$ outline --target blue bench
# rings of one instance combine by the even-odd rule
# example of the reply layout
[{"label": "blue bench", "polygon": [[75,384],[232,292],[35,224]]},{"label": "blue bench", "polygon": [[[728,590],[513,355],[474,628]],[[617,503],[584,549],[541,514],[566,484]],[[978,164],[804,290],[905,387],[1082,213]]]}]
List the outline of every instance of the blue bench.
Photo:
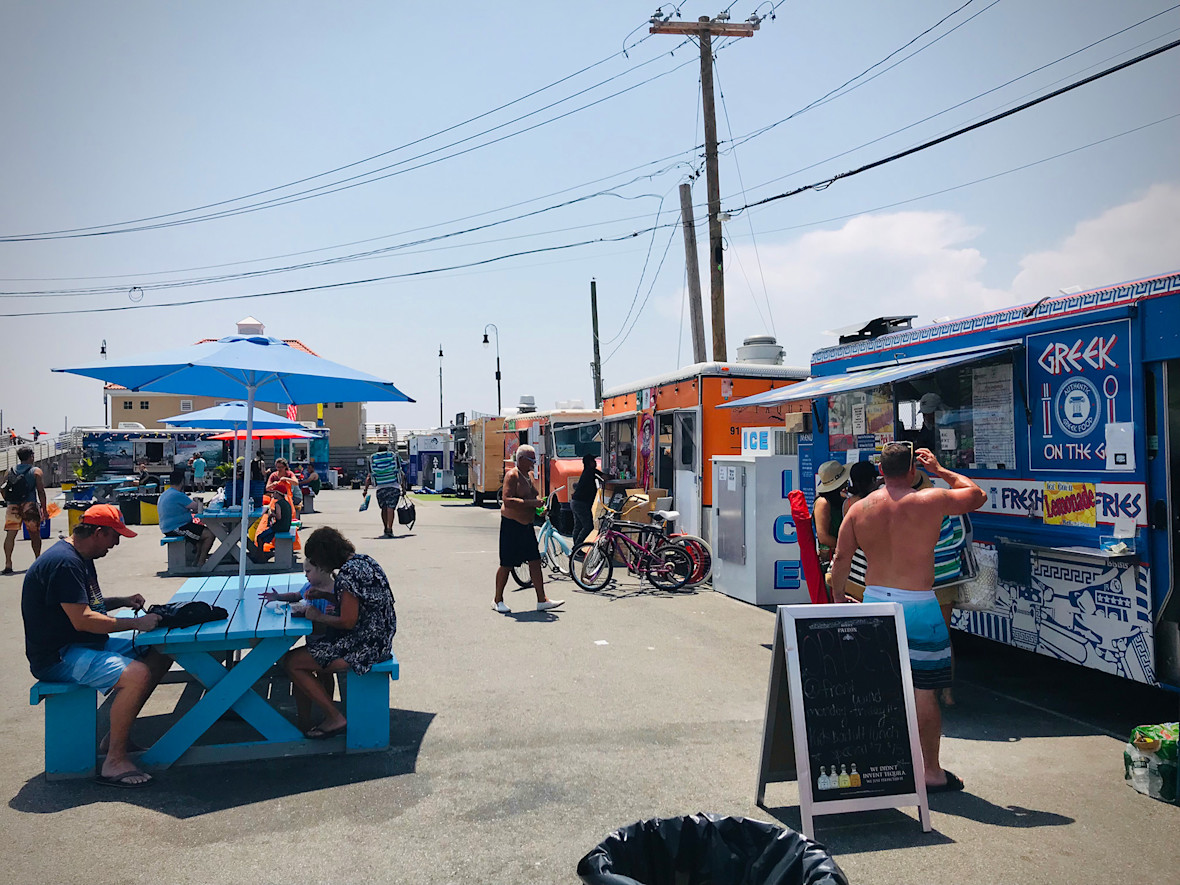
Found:
[{"label": "blue bench", "polygon": [[295,570],[294,540],[296,536],[296,529],[293,524],[291,531],[276,533],[273,540],[275,561],[276,566],[289,571]]},{"label": "blue bench", "polygon": [[45,700],[45,734],[44,751],[46,776],[48,780],[93,776],[96,771],[97,749],[97,693],[95,689],[70,683],[37,682],[30,691],[30,704],[35,706]]},{"label": "blue bench", "polygon": [[393,655],[390,660],[376,664],[365,675],[360,675],[351,670],[347,671],[347,677],[340,684],[346,717],[348,721],[345,740],[347,752],[364,752],[387,749],[390,742],[389,699],[390,681],[399,679],[399,663]]}]

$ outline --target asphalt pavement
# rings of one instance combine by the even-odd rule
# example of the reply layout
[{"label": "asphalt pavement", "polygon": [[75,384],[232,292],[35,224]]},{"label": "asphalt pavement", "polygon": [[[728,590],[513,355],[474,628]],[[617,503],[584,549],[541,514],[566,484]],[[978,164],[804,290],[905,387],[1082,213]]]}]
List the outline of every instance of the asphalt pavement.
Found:
[{"label": "asphalt pavement", "polygon": [[[396,595],[401,680],[391,685],[392,749],[378,754],[185,767],[163,772],[149,790],[117,790],[87,782],[46,782],[43,772],[43,710],[32,706],[17,602],[30,545],[17,542],[17,576],[0,578],[12,616],[0,633],[0,664],[12,675],[0,688],[0,732],[6,763],[0,771],[3,881],[13,883],[119,883],[573,883],[577,861],[612,830],[638,820],[707,811],[799,826],[795,785],[770,784],[765,809],[753,805],[775,614],[707,590],[693,593],[655,592],[628,578],[595,595],[579,591],[568,578],[551,581],[548,595],[567,600],[562,609],[538,614],[532,590],[508,590],[509,616],[491,611],[499,515],[461,500],[420,501],[415,529],[383,540],[376,510],[359,513],[360,493],[343,490],[321,494],[305,526],[334,525],[385,567]],[[959,636],[956,704],[946,711],[943,762],[967,782],[966,793],[932,796],[933,833],[922,834],[913,809],[818,818],[818,836],[856,883],[942,883],[1163,881],[1180,868],[1180,809],[1139,795],[1122,782],[1122,746],[1133,725],[1177,719],[1177,696],[981,641]],[[145,526],[97,564],[105,594],[143,593],[152,602],[166,601],[183,580],[159,577],[165,558],[156,526]],[[149,743],[185,697],[184,685],[163,685],[149,702],[134,735]]]}]

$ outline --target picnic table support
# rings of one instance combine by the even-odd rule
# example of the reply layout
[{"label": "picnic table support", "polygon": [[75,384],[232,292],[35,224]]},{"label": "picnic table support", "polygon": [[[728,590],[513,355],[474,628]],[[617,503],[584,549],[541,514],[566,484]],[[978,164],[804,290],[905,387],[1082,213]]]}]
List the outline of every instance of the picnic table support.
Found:
[{"label": "picnic table support", "polygon": [[[302,740],[302,734],[251,688],[293,643],[290,637],[264,638],[230,670],[207,652],[175,654],[175,660],[209,689],[201,702],[186,713],[141,757],[141,764],[151,768],[165,768],[176,762],[227,710],[232,709],[271,742]],[[233,744],[221,746],[223,760],[233,759]]]}]

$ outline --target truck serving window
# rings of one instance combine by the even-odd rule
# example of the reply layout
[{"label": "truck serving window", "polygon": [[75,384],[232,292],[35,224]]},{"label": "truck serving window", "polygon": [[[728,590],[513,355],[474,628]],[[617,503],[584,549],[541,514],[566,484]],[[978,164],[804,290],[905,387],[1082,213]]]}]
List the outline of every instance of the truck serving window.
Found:
[{"label": "truck serving window", "polygon": [[871,451],[893,440],[895,432],[893,399],[889,386],[883,386],[841,393],[828,397],[828,416],[829,450],[844,452],[854,449],[866,449]]},{"label": "truck serving window", "polygon": [[587,453],[598,457],[601,453],[600,425],[596,422],[588,423],[566,425],[558,428],[553,434],[556,454],[557,458],[565,459],[570,458],[580,458]]},{"label": "truck serving window", "polygon": [[898,435],[934,452],[943,465],[952,469],[969,468],[1014,469],[1016,465],[1015,448],[1012,355],[1006,354],[982,362],[952,367],[936,373],[896,383],[894,389],[897,405]]}]

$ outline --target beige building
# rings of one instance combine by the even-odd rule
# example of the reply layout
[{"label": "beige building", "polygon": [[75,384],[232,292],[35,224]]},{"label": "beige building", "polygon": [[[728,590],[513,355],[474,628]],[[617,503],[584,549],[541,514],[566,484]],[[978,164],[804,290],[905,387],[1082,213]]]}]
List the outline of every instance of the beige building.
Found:
[{"label": "beige building", "polygon": [[[227,400],[223,398],[140,392],[131,392],[119,385],[107,384],[104,389],[110,428],[117,429],[122,421],[142,424],[145,429],[164,429],[163,418],[212,407]],[[366,409],[364,403],[329,402],[328,403],[299,405],[297,420],[315,425],[322,412],[323,425],[330,429],[330,444],[333,450],[359,448],[365,444]],[[263,324],[251,316],[237,323],[239,334],[265,334]],[[280,415],[286,416],[286,404],[257,402],[256,407]],[[315,352],[297,339],[282,339],[289,345],[318,356]],[[208,338],[195,343],[217,340]]]}]

